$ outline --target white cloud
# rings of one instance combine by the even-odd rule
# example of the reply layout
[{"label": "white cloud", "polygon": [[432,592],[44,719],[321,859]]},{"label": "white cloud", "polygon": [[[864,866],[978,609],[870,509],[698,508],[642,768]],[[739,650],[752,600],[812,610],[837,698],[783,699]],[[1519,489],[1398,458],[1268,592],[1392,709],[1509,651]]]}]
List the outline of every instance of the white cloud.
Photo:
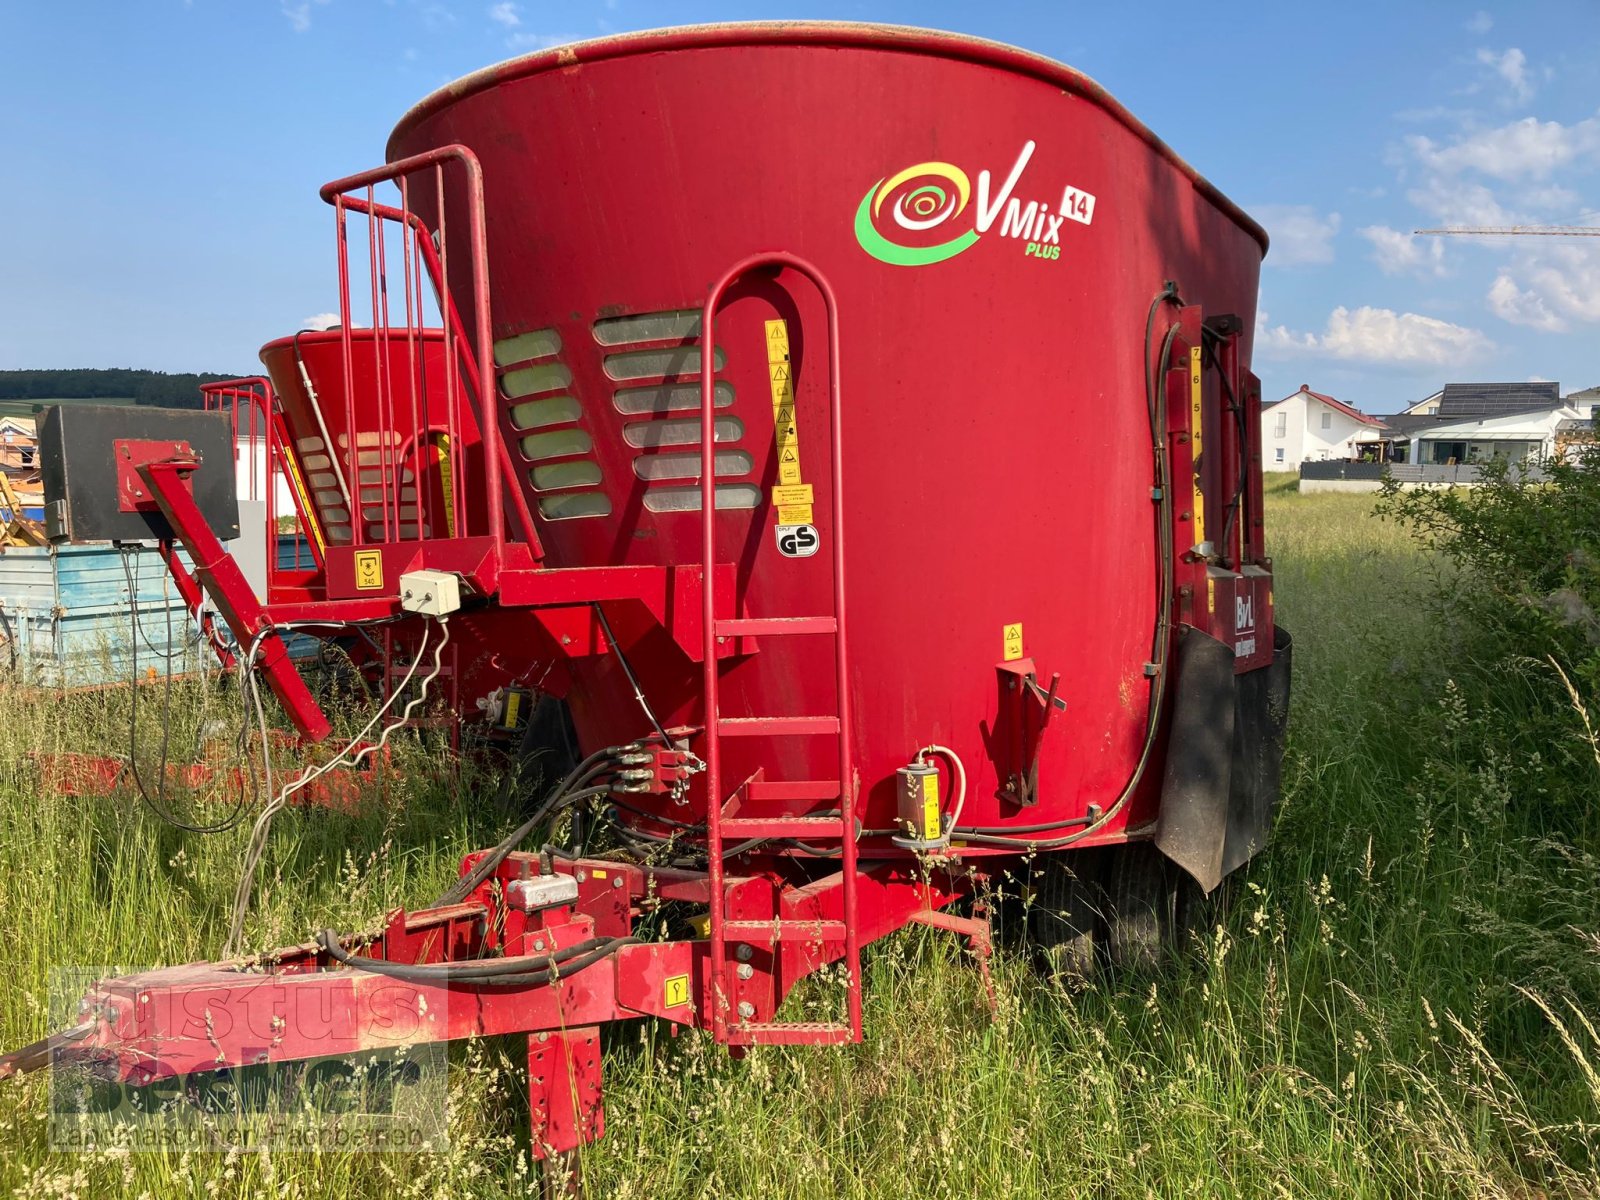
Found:
[{"label": "white cloud", "polygon": [[1520,288],[1510,275],[1502,271],[1495,279],[1486,296],[1490,311],[1510,323],[1558,333],[1566,328],[1566,322],[1551,311],[1542,298],[1534,292]]},{"label": "white cloud", "polygon": [[1424,186],[1409,190],[1407,197],[1414,205],[1439,223],[1447,225],[1502,225],[1519,223],[1519,216],[1502,205],[1491,190],[1483,185],[1434,176]]},{"label": "white cloud", "polygon": [[1310,205],[1263,205],[1250,208],[1251,215],[1268,231],[1271,247],[1267,261],[1269,265],[1292,266],[1325,264],[1334,260],[1333,240],[1342,221],[1338,212],[1322,216]]},{"label": "white cloud", "polygon": [[1468,32],[1481,36],[1488,33],[1493,27],[1494,23],[1492,16],[1488,12],[1480,10],[1473,15],[1466,23],[1465,28]]},{"label": "white cloud", "polygon": [[306,0],[300,3],[292,3],[288,0],[280,0],[280,12],[288,20],[293,31],[300,34],[308,31],[312,23],[312,8],[329,4],[332,0]]},{"label": "white cloud", "polygon": [[1600,117],[1592,117],[1571,125],[1528,117],[1500,127],[1466,134],[1443,146],[1424,136],[1412,136],[1406,141],[1424,167],[1445,175],[1470,170],[1508,181],[1523,177],[1544,178],[1554,170],[1587,160],[1600,161]]},{"label": "white cloud", "polygon": [[299,328],[306,330],[324,330],[336,328],[340,325],[340,317],[338,313],[326,312],[311,315],[302,319]]},{"label": "white cloud", "polygon": [[1297,332],[1282,326],[1271,327],[1265,324],[1265,313],[1259,323],[1256,346],[1270,357],[1312,356],[1377,365],[1415,365],[1440,366],[1477,356],[1491,345],[1478,331],[1430,317],[1365,306],[1352,310],[1342,306],[1333,309],[1323,333]]},{"label": "white cloud", "polygon": [[1443,277],[1448,274],[1444,260],[1444,243],[1436,238],[1420,240],[1413,235],[1382,225],[1364,227],[1358,232],[1373,245],[1372,258],[1384,273],[1390,275],[1415,274],[1421,276]]},{"label": "white cloud", "polygon": [[488,10],[488,15],[492,21],[507,29],[513,29],[522,24],[517,4],[508,0],[503,2],[494,4]]},{"label": "white cloud", "polygon": [[1508,322],[1550,332],[1563,332],[1574,323],[1589,324],[1600,323],[1600,249],[1541,238],[1501,239],[1500,246],[1516,245],[1518,249],[1512,261],[1501,267],[1485,298],[1491,311]]},{"label": "white cloud", "polygon": [[1509,87],[1511,101],[1518,103],[1525,103],[1532,98],[1534,89],[1527,72],[1527,60],[1524,52],[1517,48],[1511,48],[1499,54],[1487,49],[1479,49],[1476,56],[1479,63],[1492,69]]}]

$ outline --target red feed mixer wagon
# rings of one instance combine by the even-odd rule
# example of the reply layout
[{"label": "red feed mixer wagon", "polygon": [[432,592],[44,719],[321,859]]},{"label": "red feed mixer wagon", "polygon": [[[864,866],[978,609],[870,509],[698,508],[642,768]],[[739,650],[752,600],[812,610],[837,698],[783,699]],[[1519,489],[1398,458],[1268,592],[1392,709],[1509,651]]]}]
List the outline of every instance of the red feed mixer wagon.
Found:
[{"label": "red feed mixer wagon", "polygon": [[[421,102],[390,136],[387,165],[324,187],[338,226],[342,329],[271,343],[263,353],[280,399],[283,467],[302,481],[321,566],[304,595],[256,605],[216,559],[193,451],[145,449],[137,471],[242,645],[270,646],[284,624],[471,647],[451,700],[469,717],[507,686],[563,698],[586,756],[502,845],[466,856],[460,883],[430,908],[394,914],[385,929],[233,961],[100,982],[57,1053],[98,1059],[127,1080],[360,1049],[365,1005],[381,985],[415,988],[424,1041],[526,1031],[537,1153],[562,1155],[601,1132],[598,1027],[646,1015],[708,1029],[726,1045],[854,1042],[861,1037],[861,947],[915,920],[986,938],[984,918],[948,912],[1008,869],[1038,886],[1030,931],[1065,970],[1142,960],[1182,937],[1194,903],[1265,844],[1276,794],[1289,680],[1289,638],[1275,624],[1263,533],[1257,381],[1248,368],[1264,233],[1091,80],[1049,59],[966,37],[890,27],[783,22],[656,31],[543,51],[464,78]],[[573,805],[603,814],[623,850],[594,859],[540,846],[539,832]],[[837,1020],[797,1022],[778,1007],[803,976],[837,961],[849,977]],[[351,1015],[348,1037],[251,1037],[295,998]],[[309,738],[328,727],[287,657],[255,655]],[[651,922],[666,902],[694,917],[664,939]]]}]

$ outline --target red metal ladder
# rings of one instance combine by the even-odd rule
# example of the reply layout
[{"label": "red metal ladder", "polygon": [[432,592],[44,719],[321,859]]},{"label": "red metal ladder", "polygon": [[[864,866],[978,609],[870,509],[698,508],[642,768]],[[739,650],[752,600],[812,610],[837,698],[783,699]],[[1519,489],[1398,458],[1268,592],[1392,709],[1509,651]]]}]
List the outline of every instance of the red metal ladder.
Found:
[{"label": "red metal ladder", "polygon": [[[782,252],[752,256],[733,266],[709,292],[701,322],[701,484],[703,559],[702,579],[709,903],[710,996],[714,1037],[724,1044],[836,1044],[862,1040],[855,797],[846,633],[838,309],[832,288],[815,266]],[[714,587],[715,541],[714,316],[727,289],[744,274],[758,267],[788,267],[808,277],[822,295],[827,309],[830,398],[829,433],[832,590],[832,612],[824,615],[744,617],[718,613]],[[796,919],[728,920],[722,858],[728,844],[754,838],[790,839],[839,847],[842,911],[838,920]],[[731,638],[813,636],[833,639],[837,709],[833,714],[724,717],[719,706],[719,646]],[[735,1007],[730,998],[739,992],[730,977],[730,946],[768,946],[778,958],[778,943],[786,941],[842,945],[842,960],[848,972],[846,1022],[753,1021],[754,1005]],[[838,770],[836,779],[787,781],[750,780],[740,789],[741,799],[823,807],[829,815],[741,816],[730,814],[719,761],[722,737],[831,736],[838,741]]]}]

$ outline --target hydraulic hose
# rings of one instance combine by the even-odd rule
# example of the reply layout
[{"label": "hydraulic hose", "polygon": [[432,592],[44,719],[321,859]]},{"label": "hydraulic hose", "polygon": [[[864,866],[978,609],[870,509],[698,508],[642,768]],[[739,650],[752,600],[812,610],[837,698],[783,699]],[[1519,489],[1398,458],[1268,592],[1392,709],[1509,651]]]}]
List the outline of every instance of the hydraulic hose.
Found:
[{"label": "hydraulic hose", "polygon": [[490,877],[504,859],[554,812],[592,796],[609,794],[609,786],[585,788],[581,785],[609,770],[611,762],[626,749],[620,746],[611,746],[595,752],[582,762],[550,792],[532,816],[487,853],[471,871],[459,879],[434,902],[435,908],[458,903]]},{"label": "hydraulic hose", "polygon": [[614,954],[624,946],[639,943],[641,939],[630,936],[614,938],[593,938],[547,955],[426,964],[405,964],[351,954],[332,930],[322,930],[317,942],[334,960],[346,966],[410,983],[443,985],[462,984],[485,986],[539,986],[573,974]]}]

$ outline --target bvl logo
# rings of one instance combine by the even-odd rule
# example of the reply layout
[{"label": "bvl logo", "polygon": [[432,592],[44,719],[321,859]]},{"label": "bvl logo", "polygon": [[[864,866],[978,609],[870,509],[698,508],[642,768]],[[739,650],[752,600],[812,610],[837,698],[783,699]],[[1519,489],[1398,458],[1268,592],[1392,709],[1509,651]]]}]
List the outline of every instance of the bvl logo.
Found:
[{"label": "bvl logo", "polygon": [[1236,595],[1235,602],[1235,632],[1252,631],[1255,627],[1253,611],[1253,595]]}]

